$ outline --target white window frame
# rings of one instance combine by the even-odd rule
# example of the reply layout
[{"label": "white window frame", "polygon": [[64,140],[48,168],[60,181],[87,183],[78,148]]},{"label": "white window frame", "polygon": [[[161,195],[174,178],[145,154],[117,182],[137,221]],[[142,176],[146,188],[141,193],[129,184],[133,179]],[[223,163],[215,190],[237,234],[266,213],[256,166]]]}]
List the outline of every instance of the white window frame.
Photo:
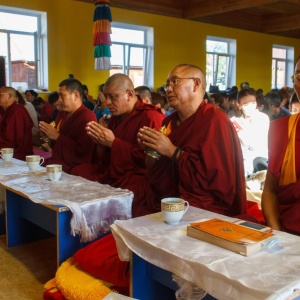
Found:
[{"label": "white window frame", "polygon": [[[37,32],[32,33],[19,31],[14,31],[10,30],[0,29],[0,31],[8,34],[14,33],[28,35],[35,35],[35,59],[37,84],[36,89],[48,89],[48,53],[47,30],[47,12],[24,9],[5,6],[0,6],[0,11],[5,13],[9,13],[30,16],[37,17]],[[8,70],[8,78],[6,78],[7,85],[11,85],[11,67],[10,58],[11,57],[7,58]],[[8,49],[10,47],[8,44]]]},{"label": "white window frame", "polygon": [[[274,48],[282,49],[286,50],[286,58],[277,58],[272,55],[272,59],[271,68],[273,68],[273,60],[275,63],[275,71],[274,82],[273,79],[273,73],[272,71],[271,80],[271,84],[272,88],[279,89],[283,87],[284,86],[292,86],[292,82],[290,77],[291,77],[294,72],[294,47],[292,47],[280,45],[273,44],[272,47],[272,54]],[[284,85],[279,87],[277,83],[278,79],[278,75],[277,74],[278,70],[277,66],[279,61],[280,62],[284,62],[285,64]]]},{"label": "white window frame", "polygon": [[[154,82],[154,65],[153,42],[153,28],[149,27],[135,25],[116,22],[112,22],[111,25],[112,29],[114,27],[124,29],[136,30],[144,32],[144,44],[137,44],[122,42],[114,42],[112,39],[112,45],[119,45],[123,46],[123,66],[122,73],[123,73],[129,76],[130,68],[129,64],[131,56],[131,48],[139,48],[144,49],[144,64],[143,68],[144,80],[143,85],[150,87],[148,88],[153,88]],[[126,48],[128,49],[126,57]]]},{"label": "white window frame", "polygon": [[210,84],[214,85],[218,85],[217,81],[218,81],[217,75],[218,73],[218,62],[220,57],[225,57],[228,61],[229,59],[228,66],[226,73],[227,73],[225,86],[225,90],[226,88],[234,86],[236,82],[236,40],[232,39],[218,37],[212,36],[207,36],[206,41],[210,41],[223,42],[227,43],[228,47],[227,48],[227,53],[214,52],[210,52],[206,50],[206,55],[209,54],[213,55],[215,60],[216,58],[217,60],[216,65],[216,69],[213,70],[213,82],[207,82],[207,91],[209,90],[209,86]]}]

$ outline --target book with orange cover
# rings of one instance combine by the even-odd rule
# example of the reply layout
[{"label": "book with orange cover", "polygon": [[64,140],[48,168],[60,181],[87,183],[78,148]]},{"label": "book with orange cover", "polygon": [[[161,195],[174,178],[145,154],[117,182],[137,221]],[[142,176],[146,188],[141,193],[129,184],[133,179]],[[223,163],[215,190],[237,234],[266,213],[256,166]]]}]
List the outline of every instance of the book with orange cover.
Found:
[{"label": "book with orange cover", "polygon": [[247,256],[260,250],[266,247],[274,236],[272,233],[258,230],[250,228],[234,223],[220,219],[215,218],[203,222],[191,223],[187,228],[187,235],[194,238],[207,242],[226,249],[243,255]]}]

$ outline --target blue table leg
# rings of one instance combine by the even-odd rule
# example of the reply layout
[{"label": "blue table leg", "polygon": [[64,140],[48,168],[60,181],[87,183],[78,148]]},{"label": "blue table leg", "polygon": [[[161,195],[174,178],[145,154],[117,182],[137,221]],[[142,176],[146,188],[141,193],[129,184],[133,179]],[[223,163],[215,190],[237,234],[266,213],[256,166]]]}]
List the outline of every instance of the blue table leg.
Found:
[{"label": "blue table leg", "polygon": [[58,265],[59,265],[74,254],[75,252],[86,245],[85,243],[81,243],[78,235],[74,237],[74,236],[71,235],[71,231],[70,222],[72,217],[72,213],[68,209],[68,211],[59,212],[57,215],[57,245]]},{"label": "blue table leg", "polygon": [[4,212],[0,214],[0,235],[5,235],[6,233],[6,225],[5,220],[6,220],[5,216],[5,212]]},{"label": "blue table leg", "polygon": [[56,236],[57,244],[57,266],[73,255],[78,250],[89,243],[80,243],[80,236],[72,236],[71,233],[70,223],[72,216],[72,214],[70,210],[60,211],[59,206],[50,208],[50,207],[35,203],[32,201],[22,196],[7,190],[6,193],[6,208],[7,230],[7,246],[10,247],[52,236]]},{"label": "blue table leg", "polygon": [[6,192],[4,188],[2,187],[0,187],[0,235],[5,235],[6,231],[6,224],[5,219],[6,221],[5,214],[5,198]]},{"label": "blue table leg", "polygon": [[150,264],[132,252],[132,297],[135,298],[145,300],[156,300],[160,299],[169,300],[175,300],[175,292],[178,287],[172,280],[172,275],[171,273],[156,267],[154,267],[158,270],[163,272],[162,277],[164,277],[163,280],[164,283],[169,282],[174,287],[170,289],[170,285],[166,286],[157,280],[159,278],[153,279],[152,275],[153,269],[149,271],[149,266]]},{"label": "blue table leg", "polygon": [[55,234],[55,212],[48,209],[47,208],[35,203],[30,200],[12,192],[7,190],[6,195],[6,222],[7,246],[9,247],[18,245],[24,243],[34,241],[39,239],[48,237]]},{"label": "blue table leg", "polygon": [[[132,281],[131,294],[133,298],[144,300],[172,300],[176,299],[175,293],[179,288],[177,284],[172,280],[172,273],[151,264],[138,256],[134,253],[132,253],[131,267],[132,273]],[[215,298],[207,294],[202,300],[216,300]]]}]

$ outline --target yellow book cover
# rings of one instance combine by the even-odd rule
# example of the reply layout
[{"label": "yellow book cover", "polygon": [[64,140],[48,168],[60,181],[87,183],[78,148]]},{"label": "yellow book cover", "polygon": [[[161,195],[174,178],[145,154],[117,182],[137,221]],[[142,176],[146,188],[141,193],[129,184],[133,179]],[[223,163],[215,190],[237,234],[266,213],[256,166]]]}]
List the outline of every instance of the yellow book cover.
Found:
[{"label": "yellow book cover", "polygon": [[231,222],[216,218],[201,222],[193,223],[189,225],[194,228],[205,232],[218,237],[229,241],[235,243],[242,244],[246,245],[260,242],[265,240],[275,235],[269,232],[261,231],[250,228],[236,224]]}]

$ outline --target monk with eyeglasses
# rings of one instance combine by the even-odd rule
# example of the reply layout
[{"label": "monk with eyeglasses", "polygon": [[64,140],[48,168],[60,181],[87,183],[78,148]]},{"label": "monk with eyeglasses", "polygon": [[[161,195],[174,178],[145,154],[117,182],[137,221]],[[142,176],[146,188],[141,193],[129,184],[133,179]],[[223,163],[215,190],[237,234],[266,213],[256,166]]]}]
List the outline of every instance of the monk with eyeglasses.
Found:
[{"label": "monk with eyeglasses", "polygon": [[242,153],[239,141],[235,130],[228,116],[222,111],[207,103],[203,100],[206,86],[205,76],[199,67],[187,64],[177,66],[170,72],[165,85],[166,94],[169,104],[175,111],[163,121],[164,132],[157,131],[148,127],[141,128],[138,135],[139,142],[146,150],[150,148],[156,151],[160,156],[155,158],[148,156],[146,160],[151,188],[155,192],[156,196],[151,203],[146,203],[156,209],[156,211],[160,211],[160,199],[167,197],[179,197],[189,202],[193,206],[229,216],[241,215],[246,213],[246,195]]}]

